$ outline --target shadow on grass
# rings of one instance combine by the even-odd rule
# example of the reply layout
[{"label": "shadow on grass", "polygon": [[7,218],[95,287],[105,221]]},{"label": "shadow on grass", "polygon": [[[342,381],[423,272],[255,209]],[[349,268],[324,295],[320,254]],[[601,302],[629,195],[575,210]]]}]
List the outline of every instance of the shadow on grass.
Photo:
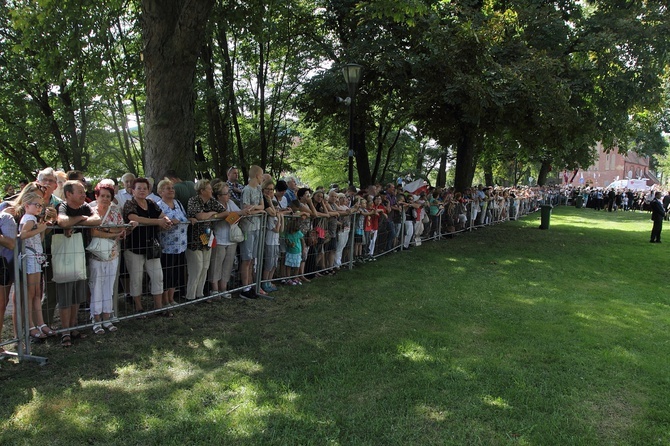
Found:
[{"label": "shadow on grass", "polygon": [[3,442],[33,444],[184,444],[491,444],[524,441],[531,444],[641,443],[658,438],[668,440],[667,389],[667,329],[670,321],[667,299],[658,295],[659,280],[619,271],[622,258],[643,272],[658,266],[658,246],[638,244],[639,231],[617,231],[601,220],[591,228],[560,223],[562,218],[583,218],[558,209],[551,231],[538,231],[531,220],[481,230],[394,256],[307,286],[279,292],[277,302],[226,301],[182,310],[175,318],[128,322],[115,334],[89,338],[67,351],[49,343],[35,348],[52,362],[46,368],[3,363],[0,375],[3,385],[1,410]]}]

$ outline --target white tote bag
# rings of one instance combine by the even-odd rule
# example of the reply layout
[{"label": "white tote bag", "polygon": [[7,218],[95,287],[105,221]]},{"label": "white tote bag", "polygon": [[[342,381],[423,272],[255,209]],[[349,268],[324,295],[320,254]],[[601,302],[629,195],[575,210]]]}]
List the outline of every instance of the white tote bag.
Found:
[{"label": "white tote bag", "polygon": [[57,234],[53,235],[51,249],[53,273],[53,281],[57,283],[64,283],[78,281],[87,279],[85,252],[83,242],[82,233],[78,232],[68,237],[62,234]]}]

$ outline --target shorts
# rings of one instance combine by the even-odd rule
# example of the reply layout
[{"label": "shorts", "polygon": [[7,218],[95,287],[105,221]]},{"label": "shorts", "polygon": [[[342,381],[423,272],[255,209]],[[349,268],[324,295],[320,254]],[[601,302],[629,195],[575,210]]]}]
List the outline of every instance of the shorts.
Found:
[{"label": "shorts", "polygon": [[58,305],[61,309],[70,307],[74,305],[83,303],[87,301],[88,287],[87,280],[78,280],[78,281],[62,283],[56,283],[57,296],[58,300]]},{"label": "shorts", "polygon": [[26,247],[24,258],[25,263],[20,264],[22,271],[25,267],[25,273],[29,274],[42,273],[42,265],[46,260],[46,255],[41,252],[34,249],[30,247]]},{"label": "shorts", "polygon": [[246,232],[246,237],[244,241],[239,244],[240,248],[240,256],[242,261],[248,261],[257,258],[258,246],[259,230],[252,230]]},{"label": "shorts", "polygon": [[324,246],[325,251],[334,251],[336,250],[337,240],[337,236],[335,236],[331,238]]},{"label": "shorts", "polygon": [[277,267],[279,254],[279,245],[265,245],[264,260],[264,271],[270,271]]},{"label": "shorts", "polygon": [[302,258],[301,254],[286,253],[285,264],[288,267],[295,268],[299,268]]},{"label": "shorts", "polygon": [[5,257],[0,256],[0,286],[8,286],[13,282],[14,278],[14,266],[13,262],[9,262]]}]

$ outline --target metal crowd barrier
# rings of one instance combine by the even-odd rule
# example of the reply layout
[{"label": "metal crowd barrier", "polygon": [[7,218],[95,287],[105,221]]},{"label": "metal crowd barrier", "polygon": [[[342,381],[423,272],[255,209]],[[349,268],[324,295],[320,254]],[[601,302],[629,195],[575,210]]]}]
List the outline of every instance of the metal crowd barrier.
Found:
[{"label": "metal crowd barrier", "polygon": [[[304,235],[301,259],[304,267],[295,274],[289,274],[285,267],[286,241],[285,231],[280,233],[278,249],[266,249],[266,229],[269,216],[262,214],[244,218],[260,220],[261,228],[254,262],[252,286],[258,296],[273,299],[271,295],[263,293],[264,284],[286,282],[332,274],[335,270],[352,269],[356,263],[372,261],[379,257],[432,241],[526,216],[539,209],[542,199],[515,198],[501,206],[491,206],[491,202],[477,204],[469,203],[459,206],[450,203],[441,208],[437,215],[428,218],[428,223],[407,220],[405,211],[399,223],[380,216],[378,230],[360,233],[362,214],[356,213],[344,217],[310,218],[310,230]],[[132,319],[173,311],[182,307],[224,297],[242,290],[239,267],[241,263],[238,244],[231,274],[225,291],[209,292],[207,278],[203,294],[191,300],[185,299],[187,262],[177,265],[176,294],[181,298],[175,304],[160,308],[150,308],[150,280],[144,272],[141,298],[144,311],[136,312],[132,307],[132,299],[129,295],[127,266],[120,260],[112,274],[114,284],[112,301],[113,307],[110,322],[116,324]],[[4,356],[46,364],[47,358],[32,355],[27,310],[27,284],[25,268],[18,266],[25,263],[27,256],[22,254],[22,244],[18,237],[14,252],[15,284],[15,308],[17,337],[6,341],[0,345],[16,344],[16,352],[6,352]],[[59,334],[72,330],[91,330],[94,323],[88,315],[90,302],[80,308],[75,326],[55,329],[56,316],[55,295],[58,284],[53,283],[53,258],[48,257],[49,264],[42,275],[44,285],[42,303],[45,322]],[[276,256],[276,267],[271,277],[262,278],[267,256]],[[296,225],[303,217],[291,215],[283,215],[285,225]],[[73,227],[88,232],[92,227]],[[123,249],[119,249],[119,258],[124,257]],[[90,260],[87,253],[87,269]],[[191,223],[182,223],[187,228]]]}]

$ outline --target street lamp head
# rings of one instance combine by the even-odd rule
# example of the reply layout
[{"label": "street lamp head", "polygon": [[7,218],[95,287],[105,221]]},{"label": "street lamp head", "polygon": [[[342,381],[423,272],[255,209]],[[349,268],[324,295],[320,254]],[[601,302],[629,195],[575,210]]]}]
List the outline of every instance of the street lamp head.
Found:
[{"label": "street lamp head", "polygon": [[362,66],[357,64],[347,64],[342,67],[342,72],[350,92],[350,97],[354,93],[360,81],[361,75]]},{"label": "street lamp head", "polygon": [[336,97],[336,102],[339,104],[344,104],[345,106],[349,106],[351,103],[351,97],[344,98]]}]

